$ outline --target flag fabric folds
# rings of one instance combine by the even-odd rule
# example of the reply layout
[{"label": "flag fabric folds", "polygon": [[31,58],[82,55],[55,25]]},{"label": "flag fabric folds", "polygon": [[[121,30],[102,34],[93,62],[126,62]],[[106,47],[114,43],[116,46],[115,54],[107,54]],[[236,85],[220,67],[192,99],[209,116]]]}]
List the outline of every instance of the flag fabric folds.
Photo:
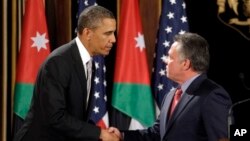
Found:
[{"label": "flag fabric folds", "polygon": [[105,61],[103,57],[101,56],[97,56],[93,58],[93,59],[95,66],[94,82],[92,84],[92,93],[94,96],[95,97],[91,100],[94,104],[94,108],[92,109],[90,119],[100,127],[105,128],[107,128],[109,125],[109,120],[107,108],[107,103],[106,86],[107,86],[106,81],[105,75],[106,71]]},{"label": "flag fabric folds", "polygon": [[81,12],[86,8],[93,5],[97,5],[96,0],[78,0],[78,14],[79,16]]},{"label": "flag fabric folds", "polygon": [[154,63],[151,82],[153,94],[157,103],[158,107],[160,107],[162,101],[165,94],[167,94],[170,90],[171,89],[176,86],[176,83],[175,83],[166,77],[166,64],[167,54],[170,47],[173,42],[173,37],[177,34],[182,34],[187,31],[188,31],[188,23],[186,13],[186,6],[184,0],[175,1],[163,0],[162,3],[162,9],[160,19],[160,23],[157,36],[157,41],[155,49],[154,62]]},{"label": "flag fabric folds", "polygon": [[23,119],[25,118],[29,109],[31,101],[33,94],[34,85],[39,68],[42,63],[49,54],[50,52],[50,47],[49,42],[48,31],[46,21],[44,5],[43,0],[26,0],[25,9],[25,13],[23,19],[21,38],[21,45],[20,50],[18,56],[18,61],[16,75],[15,94],[14,99],[14,113],[19,117]]},{"label": "flag fabric folds", "polygon": [[153,97],[151,92],[150,83],[149,73],[146,54],[146,50],[142,28],[141,22],[141,18],[139,14],[139,9],[138,0],[123,0],[121,4],[121,8],[120,21],[117,45],[116,52],[116,57],[114,79],[112,94],[112,105],[114,108],[131,117],[130,129],[139,129],[151,126],[155,120],[155,113],[154,108]]},{"label": "flag fabric folds", "polygon": [[[93,58],[93,62],[95,66],[94,69],[95,67],[94,75],[91,77],[94,79],[92,85],[92,94],[90,94],[95,96],[91,99],[94,106],[93,107],[90,114],[90,120],[96,124],[98,126],[103,128],[107,128],[109,125],[109,120],[107,108],[107,104],[106,85],[107,87],[106,81],[105,74],[106,76],[106,71],[105,60],[103,56],[94,56]],[[97,5],[96,1],[94,0],[79,0],[78,7],[78,14],[79,14],[86,8],[92,5]]]}]

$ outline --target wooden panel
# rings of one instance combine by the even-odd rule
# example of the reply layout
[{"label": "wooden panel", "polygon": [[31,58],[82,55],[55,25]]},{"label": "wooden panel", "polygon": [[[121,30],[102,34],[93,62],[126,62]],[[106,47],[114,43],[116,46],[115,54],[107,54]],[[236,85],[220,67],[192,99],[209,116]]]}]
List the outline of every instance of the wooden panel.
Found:
[{"label": "wooden panel", "polygon": [[71,23],[73,16],[71,19],[71,1],[67,0],[47,0],[46,3],[46,12],[47,24],[49,32],[49,35],[51,47],[52,50],[58,47],[63,44],[67,43],[68,42],[72,39],[71,30]]},{"label": "wooden panel", "polygon": [[153,61],[153,57],[155,46],[156,36],[159,23],[159,19],[160,13],[159,15],[160,3],[162,1],[158,0],[140,0],[140,9],[142,21],[143,30],[144,34],[145,43],[147,50],[147,54],[149,65],[149,69],[151,73]]},{"label": "wooden panel", "polygon": [[1,47],[2,45],[1,52],[1,63],[2,65],[0,73],[1,72],[1,93],[2,93],[0,96],[0,108],[1,106],[0,113],[1,120],[0,123],[0,140],[2,141],[6,141],[7,139],[7,0],[3,0],[2,2],[1,0],[1,24],[1,33],[2,38]]},{"label": "wooden panel", "polygon": [[14,102],[14,91],[15,85],[16,73],[16,69],[17,53],[19,45],[19,39],[18,35],[20,35],[18,31],[22,31],[17,29],[21,28],[21,27],[18,23],[18,19],[22,18],[21,17],[21,14],[19,18],[17,14],[18,13],[20,12],[17,12],[18,8],[18,3],[20,3],[20,1],[15,1],[13,0],[11,4],[11,21],[12,19],[11,26],[11,48],[8,49],[8,52],[11,52],[11,60],[7,60],[12,62],[10,67],[11,71],[7,71],[11,73],[11,74],[7,76],[11,76],[11,78],[7,80],[10,80],[10,83],[7,84],[11,84],[10,93],[11,91],[11,98],[10,96],[11,101],[8,101],[9,104],[7,105],[11,105],[11,108],[8,109],[8,115],[11,117],[7,119],[11,119],[10,124],[11,122],[11,130],[12,132],[13,123],[12,125],[13,117],[12,117]]}]

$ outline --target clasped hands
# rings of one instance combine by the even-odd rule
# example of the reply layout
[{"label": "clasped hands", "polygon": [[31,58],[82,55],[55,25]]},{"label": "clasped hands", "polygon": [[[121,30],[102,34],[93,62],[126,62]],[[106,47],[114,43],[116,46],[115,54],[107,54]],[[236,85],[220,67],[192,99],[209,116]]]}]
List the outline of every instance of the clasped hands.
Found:
[{"label": "clasped hands", "polygon": [[101,129],[101,133],[100,138],[102,141],[120,141],[122,140],[122,136],[120,131],[116,128],[115,127],[111,127],[107,129]]}]

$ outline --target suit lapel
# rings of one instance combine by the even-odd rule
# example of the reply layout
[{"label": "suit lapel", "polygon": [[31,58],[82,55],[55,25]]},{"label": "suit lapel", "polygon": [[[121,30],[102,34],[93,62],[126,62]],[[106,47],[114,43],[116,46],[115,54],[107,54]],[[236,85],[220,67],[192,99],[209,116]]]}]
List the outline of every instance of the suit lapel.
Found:
[{"label": "suit lapel", "polygon": [[189,95],[186,93],[184,93],[181,99],[176,107],[176,110],[174,111],[172,116],[169,120],[166,129],[167,127],[166,131],[169,130],[169,129],[172,125],[178,116],[180,116],[181,113],[192,99],[193,99],[194,96],[193,95]]},{"label": "suit lapel", "polygon": [[175,90],[173,90],[169,92],[170,93],[166,95],[164,99],[164,103],[163,103],[160,115],[160,133],[162,139],[164,134],[165,134],[166,130],[165,131],[166,127],[168,118],[168,111],[172,100],[174,95]]},{"label": "suit lapel", "polygon": [[[83,82],[79,84],[81,84],[81,88],[84,90],[83,97],[84,100],[87,100],[87,83],[86,85],[87,80],[84,70],[83,62],[82,62],[78,48],[75,40],[73,40],[71,44],[72,52],[72,57],[74,61],[74,66],[79,79],[81,79],[78,81]],[[85,101],[84,105],[85,107],[82,108],[85,110],[87,110],[87,105],[86,105],[87,101]]]},{"label": "suit lapel", "polygon": [[[171,128],[178,117],[181,116],[182,111],[183,111],[188,104],[193,100],[196,95],[194,95],[195,91],[199,88],[201,84],[207,77],[205,74],[202,74],[193,81],[188,88],[184,94],[183,92],[183,95],[172,116],[166,124],[166,128],[165,131],[167,131],[163,134],[163,138],[166,138],[166,134],[172,129],[169,128]],[[168,103],[171,103],[172,98],[171,98],[170,97],[170,102]],[[173,94],[172,92],[172,96],[173,97],[174,92]],[[167,108],[169,109],[169,104]]]}]

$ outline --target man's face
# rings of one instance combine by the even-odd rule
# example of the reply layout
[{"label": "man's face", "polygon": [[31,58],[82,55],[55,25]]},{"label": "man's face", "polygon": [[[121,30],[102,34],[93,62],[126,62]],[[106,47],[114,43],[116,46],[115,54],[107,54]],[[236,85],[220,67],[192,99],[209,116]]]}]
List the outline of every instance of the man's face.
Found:
[{"label": "man's face", "polygon": [[100,25],[96,28],[91,30],[91,34],[90,38],[89,45],[90,46],[92,55],[101,55],[105,56],[108,55],[113,45],[116,41],[116,39],[114,33],[116,29],[116,23],[115,19],[106,18],[105,20],[104,18]]},{"label": "man's face", "polygon": [[181,45],[177,42],[174,42],[171,47],[168,53],[167,63],[166,68],[166,73],[168,78],[176,82],[180,82],[178,81],[182,78],[180,78],[182,75],[183,66],[182,61],[181,61],[177,50],[179,45]]}]

